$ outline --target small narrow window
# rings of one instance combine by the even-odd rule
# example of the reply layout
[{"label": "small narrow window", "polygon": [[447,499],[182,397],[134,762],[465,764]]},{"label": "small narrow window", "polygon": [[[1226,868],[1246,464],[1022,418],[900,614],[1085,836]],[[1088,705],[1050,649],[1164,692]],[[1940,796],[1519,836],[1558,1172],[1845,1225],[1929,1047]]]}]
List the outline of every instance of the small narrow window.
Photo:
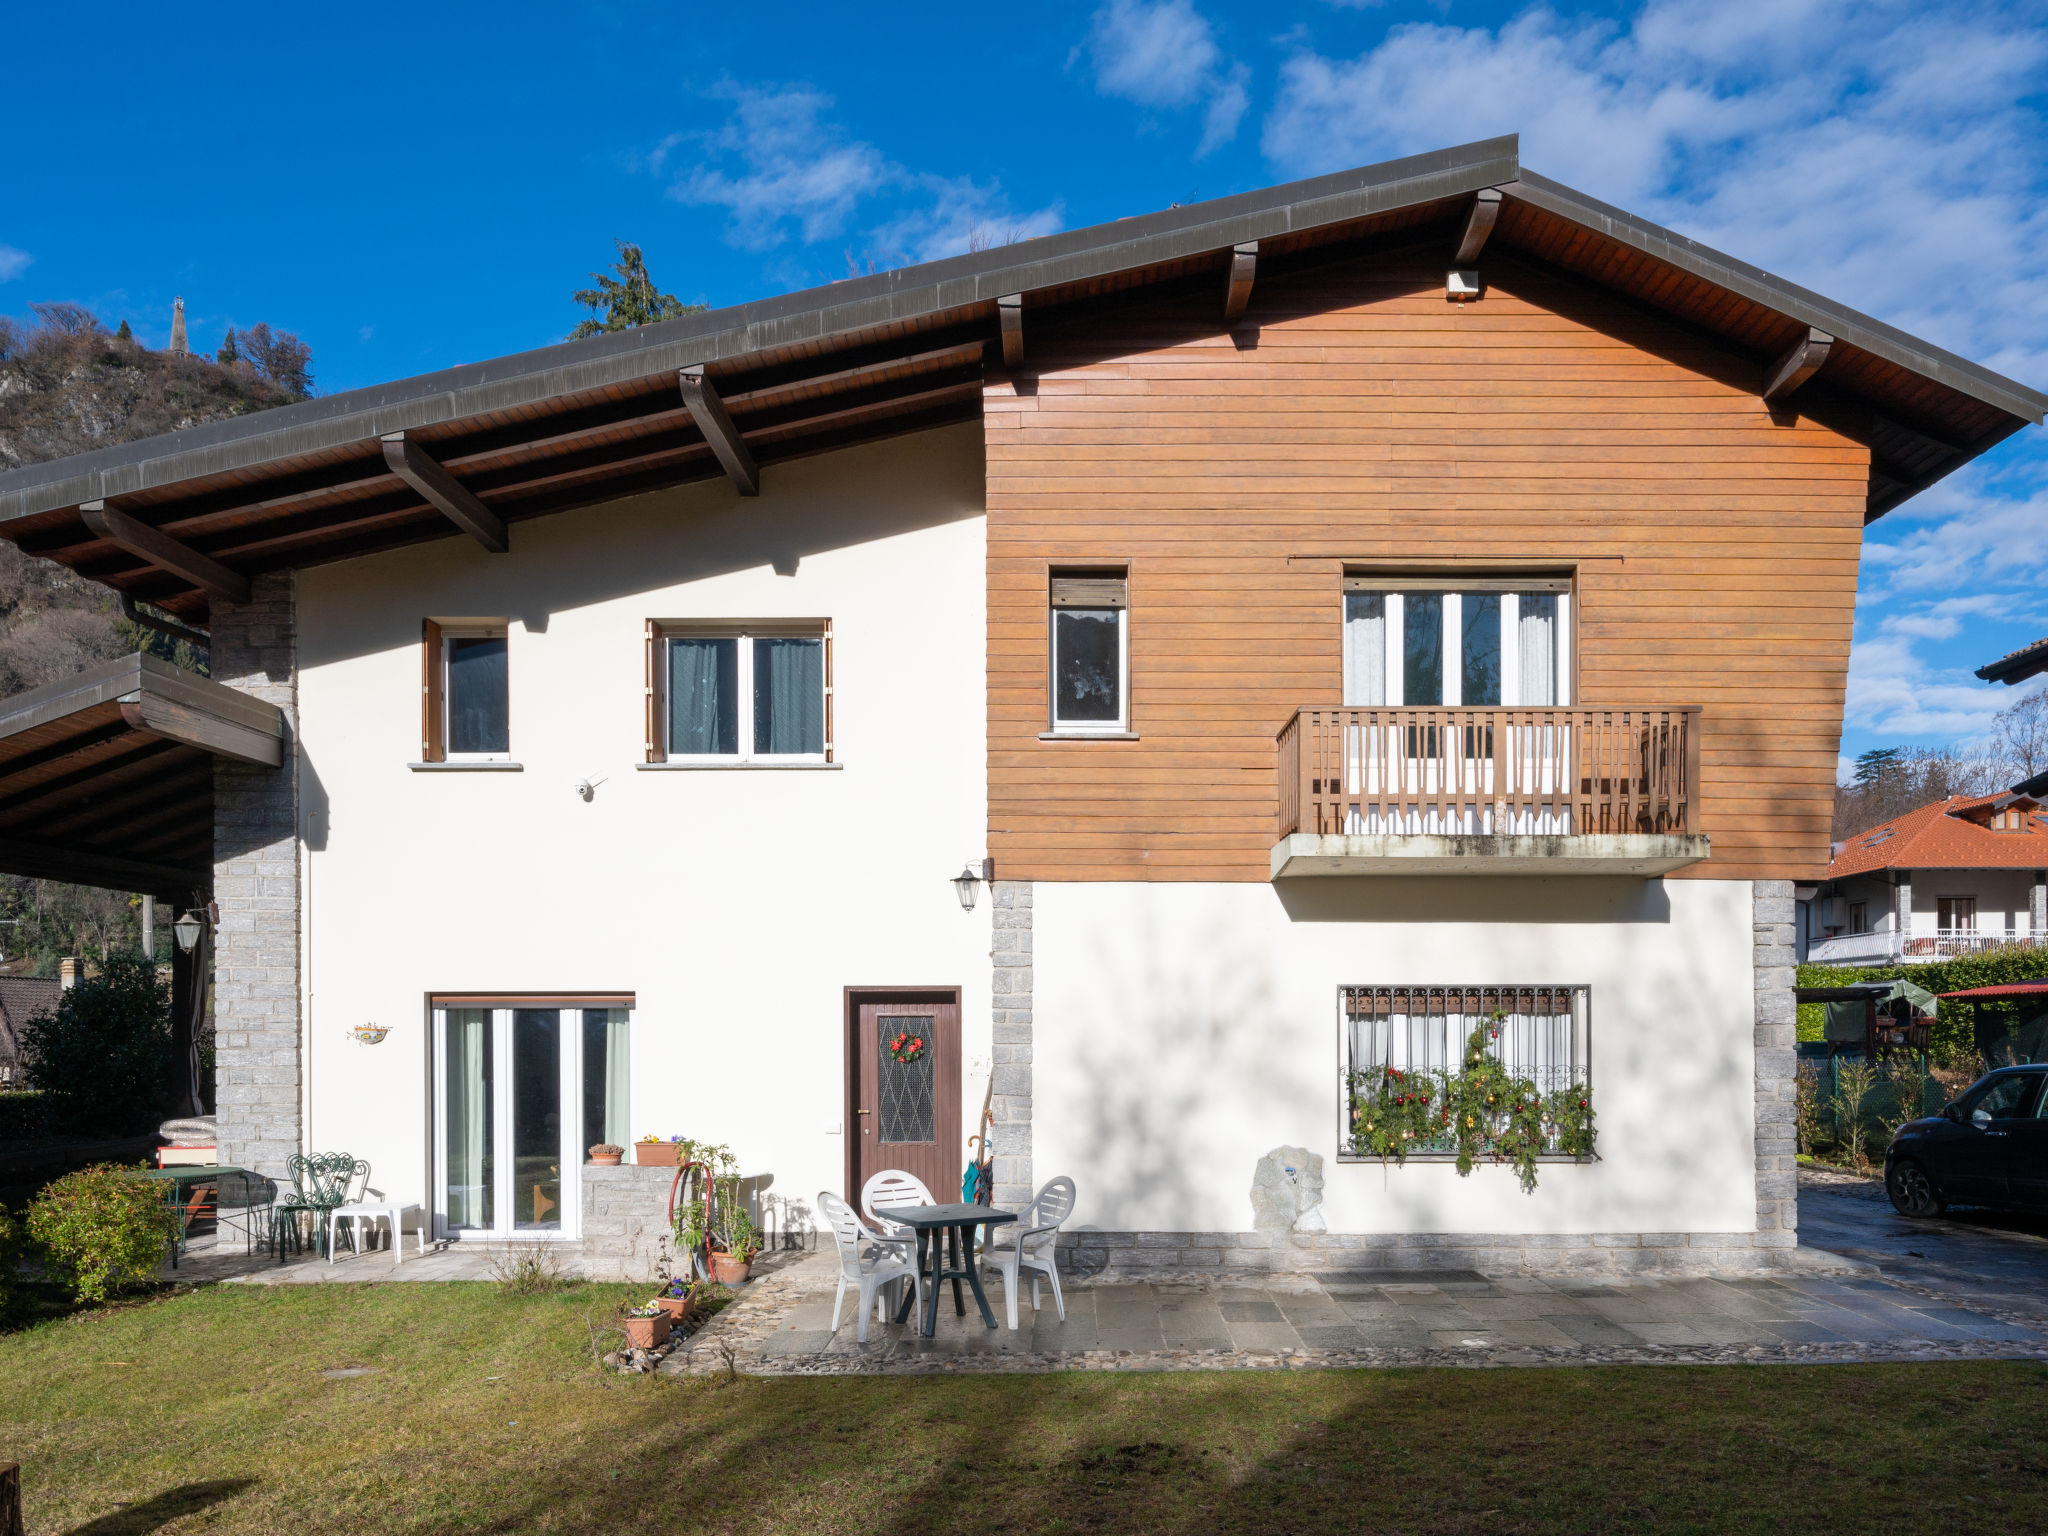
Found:
[{"label": "small narrow window", "polygon": [[823,621],[723,624],[675,621],[648,625],[648,760],[714,763],[831,763],[831,626]]},{"label": "small narrow window", "polygon": [[509,658],[507,630],[503,624],[474,622],[444,623],[428,620],[423,622],[423,761],[502,761],[509,758]]},{"label": "small narrow window", "polygon": [[1864,935],[1870,933],[1869,918],[1869,907],[1867,901],[1851,902],[1849,908],[1850,931],[1852,935]]},{"label": "small narrow window", "polygon": [[1127,586],[1124,574],[1094,572],[1053,575],[1050,598],[1052,729],[1062,733],[1121,733],[1127,729]]}]

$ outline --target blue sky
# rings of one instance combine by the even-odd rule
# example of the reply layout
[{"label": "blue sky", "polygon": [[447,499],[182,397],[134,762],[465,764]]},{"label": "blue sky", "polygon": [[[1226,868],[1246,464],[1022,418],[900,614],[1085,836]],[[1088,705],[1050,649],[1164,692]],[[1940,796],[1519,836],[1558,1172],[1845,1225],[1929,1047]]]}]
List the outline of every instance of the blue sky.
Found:
[{"label": "blue sky", "polygon": [[[964,249],[972,239],[1041,233],[1514,130],[1530,167],[1746,258],[2041,388],[2048,384],[2048,5],[1675,0],[1566,9],[1331,1],[1124,0],[1042,8],[508,4],[430,4],[363,20],[318,7],[14,7],[5,148],[0,154],[0,313],[24,314],[29,300],[76,300],[162,344],[174,294],[185,296],[195,346],[260,320],[310,341],[320,389],[338,390],[547,343],[576,322],[567,294],[611,257],[614,236],[640,241],[662,286],[715,306]],[[1879,522],[1866,542],[1844,753],[1878,743],[1971,741],[2015,694],[1969,676],[1981,662],[2048,633],[2048,448],[2038,427]]]}]

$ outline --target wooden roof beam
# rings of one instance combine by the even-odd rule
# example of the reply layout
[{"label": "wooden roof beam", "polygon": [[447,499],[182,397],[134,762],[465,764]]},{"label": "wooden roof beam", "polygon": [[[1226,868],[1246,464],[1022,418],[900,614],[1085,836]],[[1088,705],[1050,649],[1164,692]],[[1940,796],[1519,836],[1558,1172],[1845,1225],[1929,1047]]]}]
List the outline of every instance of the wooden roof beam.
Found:
[{"label": "wooden roof beam", "polygon": [[1001,296],[997,301],[1001,336],[1003,361],[1006,368],[1014,369],[1022,367],[1024,356],[1023,309],[1023,294]]},{"label": "wooden roof beam", "polygon": [[742,436],[732,422],[719,395],[706,376],[702,364],[681,369],[678,378],[685,404],[693,421],[742,496],[759,496],[759,469]]},{"label": "wooden roof beam", "polygon": [[1242,318],[1247,309],[1255,276],[1258,241],[1239,243],[1233,247],[1226,293],[1224,316],[1226,324],[1233,324]]},{"label": "wooden roof beam", "polygon": [[246,605],[252,597],[249,577],[109,506],[102,499],[83,503],[79,509],[81,518],[94,534],[148,563],[201,588],[214,598]]},{"label": "wooden roof beam", "polygon": [[1488,188],[1477,192],[1473,206],[1469,211],[1453,261],[1454,267],[1465,268],[1477,261],[1497,222],[1503,195],[1498,189]]},{"label": "wooden roof beam", "polygon": [[487,550],[496,553],[506,553],[510,546],[505,524],[417,443],[409,440],[404,430],[382,436],[383,454],[389,470]]},{"label": "wooden roof beam", "polygon": [[1766,402],[1785,399],[1811,378],[1825,361],[1834,342],[1834,336],[1817,328],[1809,327],[1806,335],[1797,341],[1767,369],[1761,396]]},{"label": "wooden roof beam", "polygon": [[31,878],[49,879],[181,899],[192,891],[211,888],[212,870],[202,866],[180,867],[57,846],[34,840],[0,837],[0,870]]}]

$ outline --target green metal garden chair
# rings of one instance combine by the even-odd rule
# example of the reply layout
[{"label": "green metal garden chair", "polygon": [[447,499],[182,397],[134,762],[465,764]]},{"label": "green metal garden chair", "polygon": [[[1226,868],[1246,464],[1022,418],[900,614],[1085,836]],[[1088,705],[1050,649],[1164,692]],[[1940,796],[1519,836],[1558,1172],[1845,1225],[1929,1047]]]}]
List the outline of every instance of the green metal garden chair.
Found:
[{"label": "green metal garden chair", "polygon": [[331,1240],[331,1211],[360,1195],[369,1175],[369,1164],[346,1153],[311,1154],[293,1154],[286,1163],[291,1190],[280,1194],[272,1208],[272,1238],[280,1265],[284,1262],[287,1240],[295,1253],[304,1251],[304,1223],[310,1220],[316,1252],[324,1255]]}]

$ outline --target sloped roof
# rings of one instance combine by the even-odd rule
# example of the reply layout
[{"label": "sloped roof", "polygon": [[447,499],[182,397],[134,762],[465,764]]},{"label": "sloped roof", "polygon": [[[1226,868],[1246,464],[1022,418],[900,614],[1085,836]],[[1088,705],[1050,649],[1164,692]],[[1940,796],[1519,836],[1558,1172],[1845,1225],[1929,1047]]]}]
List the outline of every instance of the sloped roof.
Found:
[{"label": "sloped roof", "polygon": [[2048,637],[2009,653],[2002,658],[1976,670],[1975,675],[1982,680],[2000,682],[2013,685],[2048,670]]},{"label": "sloped roof", "polygon": [[[301,403],[0,475],[0,537],[190,620],[209,613],[209,589],[235,593],[247,577],[462,534],[442,506],[452,500],[500,525],[726,472],[678,386],[677,370],[700,368],[756,465],[979,416],[984,371],[1004,369],[1005,314],[1027,350],[1035,328],[1127,294],[1185,295],[1219,331],[1235,250],[1255,241],[1257,279],[1398,247],[1439,250],[1447,267],[1481,192],[1502,194],[1483,263],[1505,257],[1619,294],[1756,361],[1759,393],[1770,365],[1823,330],[1833,341],[1796,398],[1798,409],[1872,449],[1866,516],[1874,518],[2048,411],[2048,396],[1747,264],[1522,169],[1514,135],[1068,232]],[[380,437],[399,433],[446,478],[402,474]],[[118,519],[90,525],[80,507],[99,501]]]},{"label": "sloped roof", "polygon": [[1927,868],[2048,869],[2048,813],[2037,810],[2028,815],[2025,832],[1998,831],[1964,818],[1960,813],[2008,800],[2008,795],[1951,798],[1919,807],[1847,840],[1828,868],[1828,878],[1834,879],[1881,870]]}]

